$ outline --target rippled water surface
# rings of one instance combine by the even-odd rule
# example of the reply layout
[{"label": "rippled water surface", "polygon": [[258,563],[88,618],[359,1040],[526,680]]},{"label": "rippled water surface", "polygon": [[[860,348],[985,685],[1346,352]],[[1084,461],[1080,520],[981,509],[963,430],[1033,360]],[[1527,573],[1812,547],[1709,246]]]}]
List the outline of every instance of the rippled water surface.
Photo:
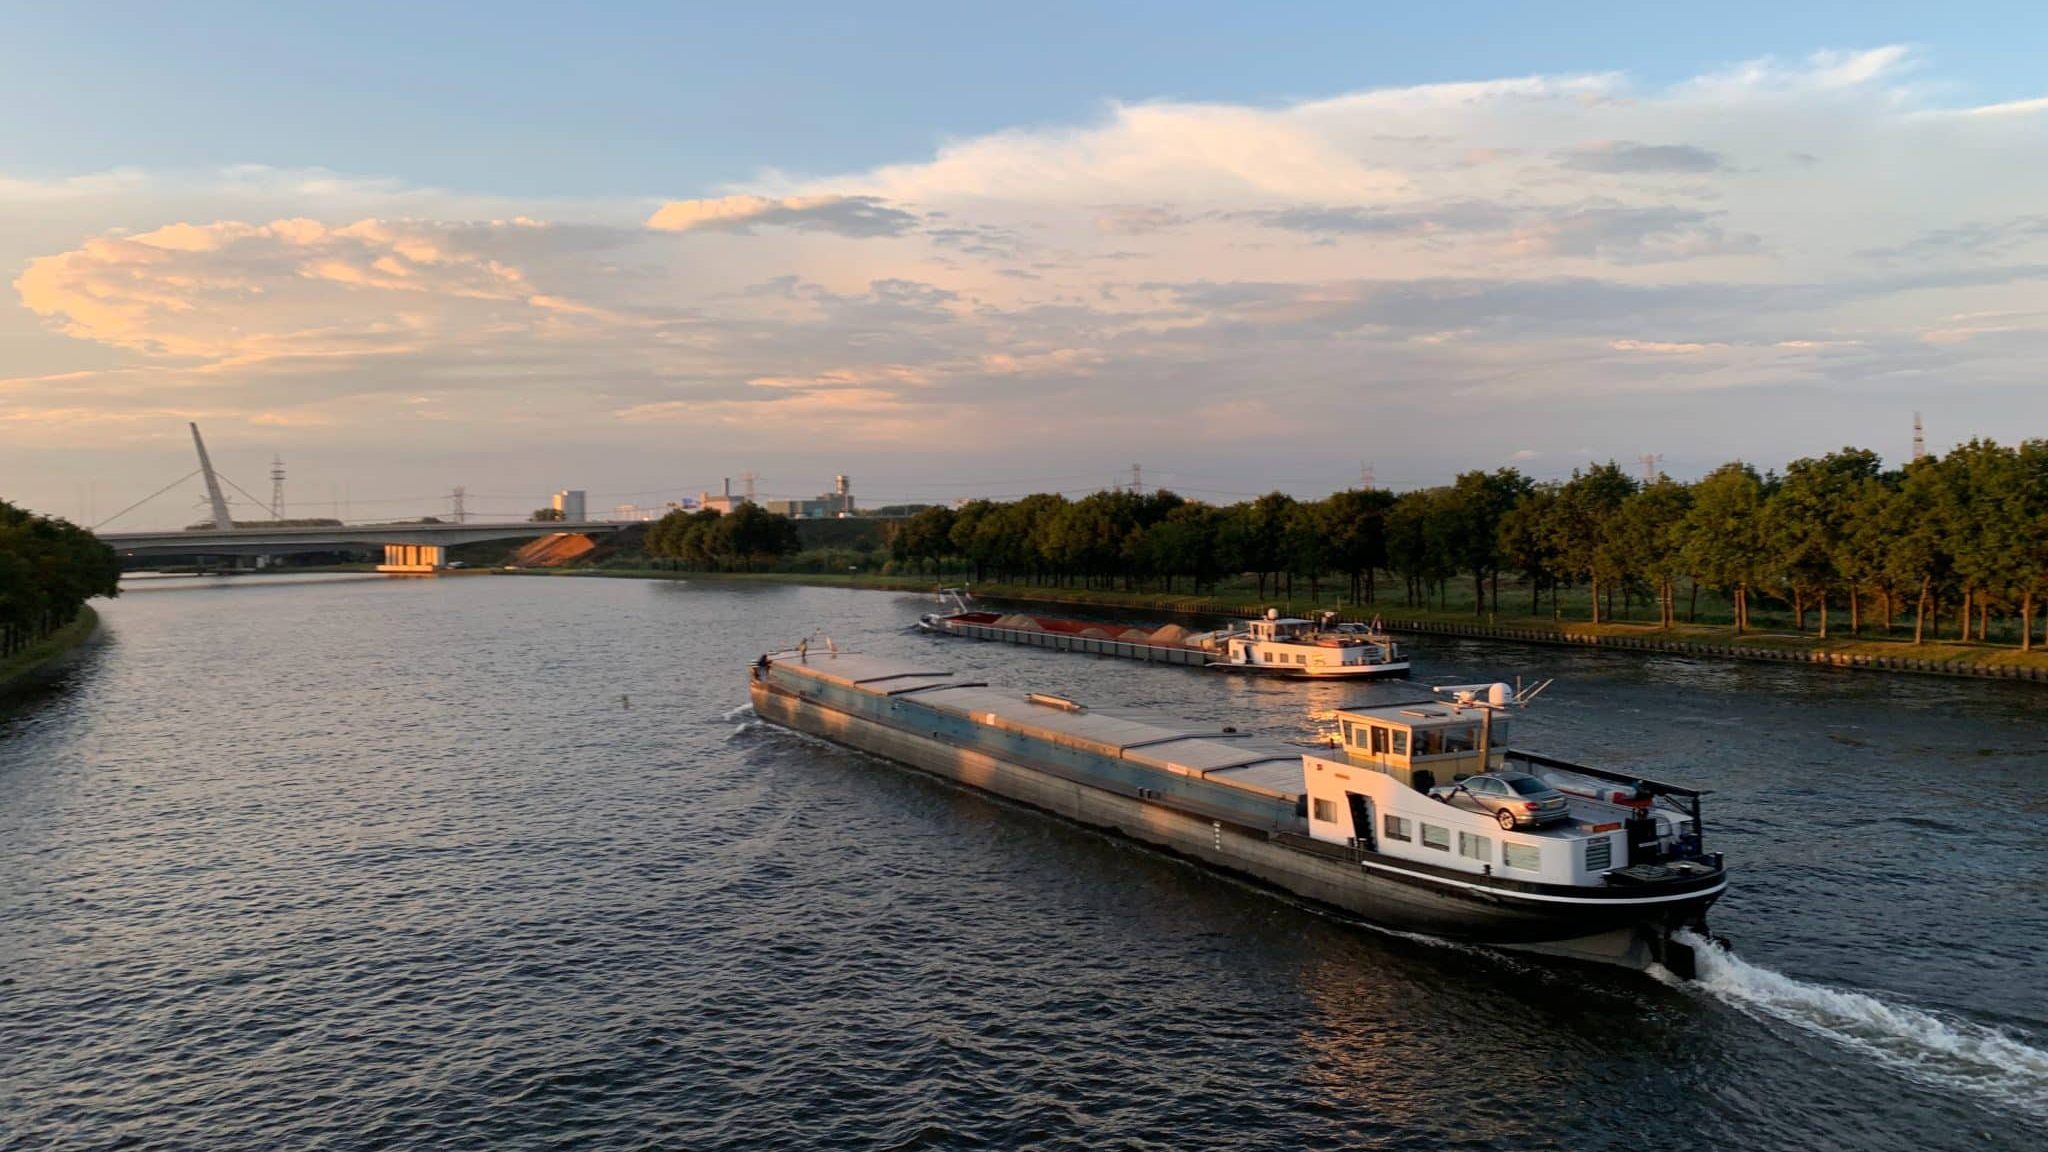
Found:
[{"label": "rippled water surface", "polygon": [[754,722],[745,709],[744,662],[820,627],[846,647],[932,661],[1004,684],[1282,731],[1310,705],[1408,689],[1288,685],[906,634],[923,600],[842,590],[580,579],[244,580],[221,586],[140,586],[105,608],[111,640],[52,690],[0,706],[0,1146],[209,1148],[1561,1148],[2036,1148],[2048,1146],[2047,694],[2008,687],[1419,639],[1418,680],[1559,676],[1515,743],[1712,787],[1709,834],[1739,871],[1713,920],[1738,946],[1687,987],[1373,932],[1100,835]]}]

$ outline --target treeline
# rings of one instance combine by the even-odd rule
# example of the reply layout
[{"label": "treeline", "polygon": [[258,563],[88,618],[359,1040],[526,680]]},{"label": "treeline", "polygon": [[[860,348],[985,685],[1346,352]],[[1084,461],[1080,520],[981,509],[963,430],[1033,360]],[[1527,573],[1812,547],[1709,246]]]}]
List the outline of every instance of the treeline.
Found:
[{"label": "treeline", "polygon": [[119,562],[114,551],[90,533],[63,520],[36,515],[0,499],[0,657],[11,655],[72,621],[89,597],[118,595]]},{"label": "treeline", "polygon": [[1384,572],[1408,606],[1446,605],[1453,580],[1470,580],[1474,613],[1499,612],[1503,573],[1522,585],[1530,614],[1561,610],[1560,592],[1583,588],[1593,623],[1612,619],[1615,599],[1655,605],[1664,628],[1685,616],[1695,621],[1702,587],[1727,597],[1738,632],[1749,629],[1756,600],[1780,603],[1801,632],[1814,617],[1826,637],[1834,610],[1847,612],[1852,633],[1875,624],[1888,633],[1910,612],[1915,642],[1934,634],[1951,610],[1958,638],[1984,640],[1992,618],[2017,619],[2023,648],[2034,646],[2036,601],[2048,582],[2048,440],[2009,447],[1980,441],[1890,471],[1869,451],[1854,448],[1793,462],[1780,475],[1733,462],[1695,482],[1637,481],[1611,462],[1574,472],[1569,481],[1538,483],[1511,468],[1462,474],[1449,486],[1402,493],[1359,489],[1304,502],[1278,492],[1230,506],[1203,504],[1168,493],[1101,492],[1076,500],[1050,494],[926,509],[895,526],[889,546],[896,561],[943,576],[949,564],[979,580],[1173,589],[1181,581],[1198,591],[1240,573],[1291,598],[1298,579],[1319,599],[1321,582],[1337,577],[1354,603],[1375,602]]},{"label": "treeline", "polygon": [[646,529],[643,547],[648,555],[684,568],[709,571],[764,569],[797,552],[801,546],[795,521],[744,502],[728,515],[709,508],[695,512],[672,511]]}]

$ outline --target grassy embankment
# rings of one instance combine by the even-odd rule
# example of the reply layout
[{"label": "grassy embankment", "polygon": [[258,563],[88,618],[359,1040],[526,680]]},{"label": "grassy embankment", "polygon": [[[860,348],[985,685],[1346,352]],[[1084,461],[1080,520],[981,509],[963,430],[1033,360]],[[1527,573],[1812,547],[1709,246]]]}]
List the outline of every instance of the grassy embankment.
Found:
[{"label": "grassy embankment", "polygon": [[37,680],[48,665],[90,639],[98,627],[99,618],[92,607],[84,606],[70,623],[9,656],[0,657],[0,697]]},{"label": "grassy embankment", "polygon": [[[1702,590],[1697,623],[1680,623],[1668,630],[1657,626],[1654,606],[1633,605],[1631,618],[1595,625],[1586,622],[1591,608],[1584,590],[1566,591],[1554,617],[1546,594],[1542,615],[1474,613],[1470,582],[1443,607],[1402,607],[1398,592],[1383,589],[1377,605],[1340,604],[1338,588],[1325,585],[1314,599],[1298,581],[1293,600],[1271,587],[1263,598],[1251,581],[1239,581],[1199,595],[999,583],[974,584],[977,597],[1138,611],[1249,617],[1271,606],[1293,615],[1334,608],[1348,619],[1369,619],[1376,613],[1397,630],[1424,634],[1490,636],[1529,641],[1825,663],[1885,669],[2048,679],[2048,651],[2021,652],[2016,645],[1955,640],[1956,621],[1948,615],[1939,622],[1946,635],[1918,645],[1911,644],[1911,616],[1902,615],[1888,639],[1872,613],[1860,637],[1849,633],[1847,614],[1834,612],[1829,640],[1818,639],[1813,613],[1806,633],[1793,630],[1789,614],[1753,613],[1760,626],[1736,635],[1725,600]],[[856,573],[704,573],[645,568],[539,569],[532,574],[785,583],[913,592],[931,591],[941,583],[932,576]],[[1527,592],[1502,587],[1504,609],[1528,604]],[[1679,616],[1686,617],[1689,596],[1680,596]]]}]

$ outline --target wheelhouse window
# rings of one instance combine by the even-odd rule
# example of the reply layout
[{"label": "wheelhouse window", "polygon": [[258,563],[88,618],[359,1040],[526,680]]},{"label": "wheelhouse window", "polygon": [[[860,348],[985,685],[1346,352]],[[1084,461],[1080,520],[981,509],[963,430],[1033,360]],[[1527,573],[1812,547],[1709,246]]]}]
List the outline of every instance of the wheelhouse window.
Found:
[{"label": "wheelhouse window", "polygon": [[1373,726],[1371,730],[1371,751],[1376,754],[1384,755],[1388,752],[1389,746],[1389,729],[1379,726]]},{"label": "wheelhouse window", "polygon": [[1463,727],[1426,729],[1415,732],[1415,756],[1425,756],[1468,753],[1476,748],[1474,729],[1468,725]]},{"label": "wheelhouse window", "polygon": [[1393,730],[1392,735],[1392,754],[1396,756],[1404,756],[1408,755],[1409,733],[1404,730]]},{"label": "wheelhouse window", "polygon": [[1535,872],[1541,870],[1541,849],[1539,845],[1505,842],[1502,845],[1502,859],[1505,867]]},{"label": "wheelhouse window", "polygon": [[1409,819],[1387,813],[1384,818],[1383,825],[1384,836],[1388,839],[1407,842],[1412,840]]},{"label": "wheelhouse window", "polygon": [[1492,843],[1489,837],[1482,835],[1460,831],[1458,835],[1458,852],[1460,856],[1486,863],[1492,863]]},{"label": "wheelhouse window", "polygon": [[1425,847],[1449,852],[1450,847],[1450,835],[1448,829],[1425,822],[1420,824],[1421,834],[1421,842]]},{"label": "wheelhouse window", "polygon": [[1314,819],[1319,822],[1330,823],[1335,823],[1335,813],[1334,804],[1332,800],[1318,798],[1313,801],[1313,811]]},{"label": "wheelhouse window", "polygon": [[1346,720],[1341,722],[1344,744],[1356,746],[1357,742],[1353,721]]}]

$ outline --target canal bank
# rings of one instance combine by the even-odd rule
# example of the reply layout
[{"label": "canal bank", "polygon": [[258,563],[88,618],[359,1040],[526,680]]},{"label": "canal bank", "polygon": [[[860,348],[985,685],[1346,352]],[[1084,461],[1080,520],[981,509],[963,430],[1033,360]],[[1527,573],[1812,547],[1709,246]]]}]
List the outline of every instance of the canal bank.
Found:
[{"label": "canal bank", "polygon": [[102,635],[100,616],[91,606],[84,606],[71,622],[14,654],[0,659],[0,698],[40,683],[58,674],[81,656],[89,645],[97,641]]},{"label": "canal bank", "polygon": [[[1821,666],[1853,670],[2048,683],[2048,652],[1997,645],[1938,641],[1915,645],[1903,640],[1862,637],[1822,639],[1790,632],[1754,632],[1738,635],[1728,626],[1684,625],[1667,632],[1650,624],[1614,623],[1595,625],[1520,616],[1479,621],[1464,615],[1317,602],[1153,594],[1009,584],[975,584],[975,597],[1024,605],[1062,606],[1198,617],[1257,617],[1270,607],[1295,616],[1335,609],[1343,620],[1366,621],[1377,616],[1388,630],[1401,633],[1588,648],[1655,655]],[[514,575],[598,576],[649,579],[783,583],[901,592],[929,591],[939,585],[929,578],[859,574],[764,573],[710,573],[647,569],[553,569],[515,571]]]}]

